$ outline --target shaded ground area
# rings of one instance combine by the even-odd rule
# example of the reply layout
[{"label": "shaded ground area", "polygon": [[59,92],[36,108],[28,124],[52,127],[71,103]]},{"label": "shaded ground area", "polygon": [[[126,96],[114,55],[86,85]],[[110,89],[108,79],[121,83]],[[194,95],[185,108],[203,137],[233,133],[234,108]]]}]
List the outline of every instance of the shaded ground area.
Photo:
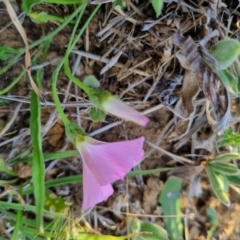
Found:
[{"label": "shaded ground area", "polygon": [[[81,39],[80,38],[75,53],[71,53],[71,66],[74,74],[79,80],[92,73],[101,83],[101,87],[107,90],[149,117],[150,123],[144,128],[128,122],[123,122],[108,114],[104,122],[93,123],[89,118],[90,103],[84,93],[70,82],[64,74],[60,73],[57,84],[59,96],[66,113],[73,122],[80,123],[87,132],[92,134],[96,139],[109,142],[135,138],[142,135],[150,142],[168,152],[166,153],[146,143],[144,147],[145,155],[142,162],[135,169],[142,170],[166,167],[193,166],[189,174],[184,178],[184,187],[182,192],[183,214],[187,214],[184,219],[185,229],[185,239],[206,239],[208,229],[210,225],[205,210],[210,206],[216,209],[220,224],[214,235],[214,239],[239,239],[240,232],[239,205],[240,197],[237,189],[230,189],[231,208],[227,208],[216,199],[204,171],[197,178],[193,168],[207,158],[218,154],[217,142],[219,137],[206,117],[206,97],[200,88],[195,74],[183,68],[175,56],[179,49],[172,41],[172,30],[179,30],[186,36],[191,36],[195,43],[205,40],[207,49],[219,40],[228,37],[239,39],[239,14],[238,1],[222,1],[213,0],[196,3],[192,1],[165,1],[162,14],[157,20],[149,1],[128,1],[128,8],[124,11],[114,9],[111,3],[103,4]],[[126,233],[125,215],[118,211],[133,213],[143,217],[147,214],[158,215],[158,217],[144,217],[145,220],[156,222],[163,227],[161,208],[158,204],[158,196],[168,176],[165,172],[141,177],[125,179],[114,184],[115,192],[106,202],[98,205],[86,218],[91,227],[100,232],[116,235],[122,235]],[[26,77],[22,77],[20,81],[4,95],[9,103],[0,105],[0,130],[6,126],[6,122],[13,121],[6,134],[0,136],[0,156],[7,160],[12,158],[25,149],[31,149],[31,141],[29,133],[29,103],[31,87]],[[64,55],[73,26],[69,25],[54,38],[45,59],[53,61],[45,67],[42,79],[42,88],[46,103],[42,105],[43,146],[44,152],[50,152],[74,149],[65,136],[64,127],[55,110],[51,93],[51,77],[59,58]],[[80,156],[46,163],[46,180],[72,175],[81,174],[82,170]],[[1,3],[0,36],[0,44],[15,48],[25,46],[13,24],[4,29],[10,20]],[[52,189],[58,196],[67,197],[73,202],[71,212],[76,217],[81,216],[82,184],[68,184],[70,185]],[[44,36],[57,27],[56,21],[43,24],[35,24],[29,17],[25,17],[22,22],[30,43]],[[5,89],[24,67],[22,58],[13,68],[0,76],[0,88]],[[48,4],[41,4],[36,8],[61,17],[66,16],[73,11],[72,7],[59,6]],[[232,102],[232,116],[228,124],[238,130],[239,101],[236,97]],[[31,166],[19,162],[15,167],[23,179],[31,177]],[[176,157],[180,156],[189,159],[189,163],[183,162]],[[94,7],[89,5],[85,19]],[[219,122],[224,113],[219,112]],[[214,29],[218,33],[210,37]],[[1,61],[0,67],[5,66],[5,62]],[[106,63],[110,58],[112,65]],[[223,93],[219,91],[220,97],[224,97]],[[34,49],[30,52],[34,57]],[[175,157],[168,154],[173,153]]]}]

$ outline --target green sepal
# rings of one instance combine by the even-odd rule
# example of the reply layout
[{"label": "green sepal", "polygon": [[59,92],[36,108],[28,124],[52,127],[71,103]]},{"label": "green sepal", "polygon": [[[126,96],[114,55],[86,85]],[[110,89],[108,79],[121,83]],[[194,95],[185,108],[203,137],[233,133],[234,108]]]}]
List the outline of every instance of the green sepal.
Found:
[{"label": "green sepal", "polygon": [[67,136],[71,142],[76,143],[76,141],[84,141],[84,136],[86,136],[86,134],[83,129],[76,124],[75,123],[71,123],[65,126],[65,131]]},{"label": "green sepal", "polygon": [[94,106],[104,111],[102,104],[106,101],[111,97],[113,96],[108,92],[104,90],[100,89],[97,89],[91,88],[88,93],[89,100],[93,103]]},{"label": "green sepal", "polygon": [[90,75],[86,77],[83,82],[84,84],[92,88],[98,88],[100,87],[100,83],[98,79],[97,79],[92,75]]},{"label": "green sepal", "polygon": [[89,114],[90,117],[93,122],[97,122],[102,121],[104,120],[106,116],[105,112],[102,112],[104,111],[98,109],[94,107],[92,107]]}]

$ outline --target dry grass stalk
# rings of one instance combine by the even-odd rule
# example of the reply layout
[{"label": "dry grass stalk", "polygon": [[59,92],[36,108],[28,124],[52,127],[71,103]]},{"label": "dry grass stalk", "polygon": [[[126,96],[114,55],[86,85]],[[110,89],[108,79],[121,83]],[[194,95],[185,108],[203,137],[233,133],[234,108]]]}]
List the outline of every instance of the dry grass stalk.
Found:
[{"label": "dry grass stalk", "polygon": [[6,8],[11,19],[13,23],[17,29],[21,36],[24,42],[26,50],[25,57],[25,67],[27,71],[28,76],[30,81],[30,83],[34,91],[40,99],[43,99],[42,95],[40,91],[32,78],[31,72],[29,69],[29,68],[31,65],[31,57],[28,44],[27,37],[26,33],[19,20],[11,4],[8,0],[3,0],[3,1],[6,6]]}]

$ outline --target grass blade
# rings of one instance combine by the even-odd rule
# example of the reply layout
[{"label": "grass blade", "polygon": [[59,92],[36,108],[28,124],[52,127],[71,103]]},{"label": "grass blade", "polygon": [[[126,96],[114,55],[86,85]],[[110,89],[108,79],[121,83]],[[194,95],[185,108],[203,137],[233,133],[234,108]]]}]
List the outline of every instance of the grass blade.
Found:
[{"label": "grass blade", "polygon": [[[43,211],[45,191],[44,179],[45,171],[44,160],[42,152],[41,125],[41,114],[40,101],[37,95],[32,91],[31,98],[31,103],[30,108],[31,112],[30,123],[30,130],[32,139],[33,149],[33,159],[32,172],[33,190],[34,194],[36,209],[36,220],[39,227],[40,232],[43,232]],[[37,84],[39,87],[41,73],[38,69],[36,79]]]},{"label": "grass blade", "polygon": [[23,240],[26,239],[25,234],[22,230],[23,228],[22,213],[21,209],[20,211],[19,209],[17,212],[16,224],[15,225],[14,231],[11,237],[11,239],[19,239]]},{"label": "grass blade", "polygon": [[[45,182],[45,188],[48,188],[63,185],[74,183],[81,183],[82,181],[82,175],[78,175],[74,176],[70,176],[56,179],[50,180]],[[29,194],[33,192],[33,188],[31,185],[30,187],[21,190],[23,195]]]},{"label": "grass blade", "polygon": [[[75,156],[79,154],[80,153],[76,150],[66,150],[68,151],[63,151],[48,153],[43,153],[43,157],[45,162],[52,160],[67,158]],[[29,150],[25,150],[13,158],[8,161],[9,165],[11,166],[17,163],[18,162],[31,162],[33,161],[33,157],[32,155],[28,156],[27,157],[28,151]]]}]

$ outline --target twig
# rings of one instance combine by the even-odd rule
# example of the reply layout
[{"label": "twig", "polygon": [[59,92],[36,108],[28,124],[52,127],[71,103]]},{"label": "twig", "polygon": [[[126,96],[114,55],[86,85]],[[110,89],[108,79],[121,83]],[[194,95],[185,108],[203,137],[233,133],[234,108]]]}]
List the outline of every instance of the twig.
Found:
[{"label": "twig", "polygon": [[150,146],[164,153],[169,156],[175,160],[179,162],[184,163],[184,162],[189,164],[193,164],[193,161],[190,160],[185,158],[171,153],[158,146],[151,142],[147,140],[145,140],[145,144],[146,143]]},{"label": "twig", "polygon": [[23,40],[24,41],[26,54],[25,55],[25,67],[27,71],[28,76],[30,81],[30,83],[34,91],[40,99],[43,99],[41,94],[40,91],[32,78],[31,73],[32,72],[28,69],[31,64],[31,57],[28,44],[27,37],[26,33],[19,20],[11,4],[8,0],[3,0],[3,1],[6,6],[6,8],[13,23],[17,29],[21,36]]},{"label": "twig", "polygon": [[[82,56],[85,57],[108,64],[111,60],[112,59],[106,58],[102,58],[101,56],[86,52],[77,50],[73,50],[72,52],[74,53]],[[148,77],[150,76],[150,74],[144,71],[136,69],[133,69],[132,72],[133,73]],[[121,63],[117,63],[113,66],[120,68],[123,68],[124,66],[125,65]]]},{"label": "twig", "polygon": [[15,108],[14,113],[11,119],[1,131],[0,133],[0,137],[2,137],[9,129],[12,125],[16,118],[22,105],[22,103],[19,103],[21,104],[17,104],[19,105]]}]

